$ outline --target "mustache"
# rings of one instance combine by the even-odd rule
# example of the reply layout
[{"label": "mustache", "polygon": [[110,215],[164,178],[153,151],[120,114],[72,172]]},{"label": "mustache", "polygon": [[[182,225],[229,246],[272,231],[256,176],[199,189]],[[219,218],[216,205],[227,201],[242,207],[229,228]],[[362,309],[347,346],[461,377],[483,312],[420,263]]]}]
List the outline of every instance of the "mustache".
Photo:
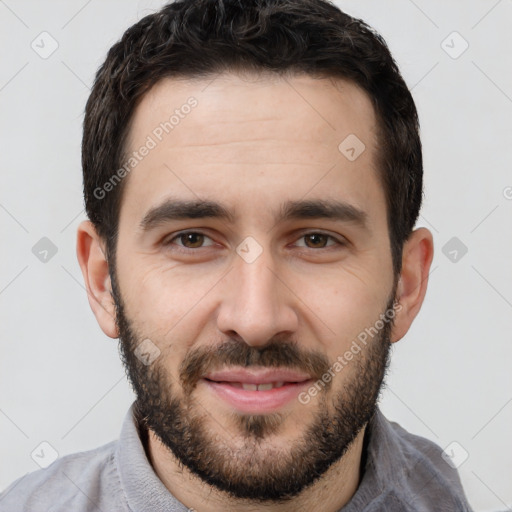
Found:
[{"label": "mustache", "polygon": [[190,394],[201,378],[207,373],[227,366],[256,367],[284,368],[302,371],[316,380],[321,378],[330,368],[329,361],[326,356],[317,351],[306,351],[298,348],[295,342],[273,341],[261,348],[252,347],[243,342],[231,339],[220,345],[200,347],[189,352],[181,363],[179,370],[179,377],[186,394]]}]

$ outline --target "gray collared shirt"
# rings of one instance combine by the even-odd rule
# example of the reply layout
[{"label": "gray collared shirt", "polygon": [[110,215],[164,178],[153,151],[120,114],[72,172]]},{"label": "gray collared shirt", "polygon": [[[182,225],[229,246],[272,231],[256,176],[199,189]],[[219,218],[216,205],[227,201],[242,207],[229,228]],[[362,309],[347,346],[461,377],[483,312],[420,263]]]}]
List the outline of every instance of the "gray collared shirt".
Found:
[{"label": "gray collared shirt", "polygon": [[[64,456],[45,469],[38,470],[16,480],[0,495],[0,512],[186,512],[190,510],[170,493],[155,473],[147,457],[144,446],[144,432],[140,430],[134,414],[132,404],[124,420],[119,440],[90,451]],[[368,426],[365,440],[364,469],[358,489],[350,501],[340,512],[455,512],[472,512],[463,491],[458,474],[441,456],[443,450],[431,441],[409,433],[397,424],[386,419],[378,408]],[[314,512],[323,510],[320,503]]]}]

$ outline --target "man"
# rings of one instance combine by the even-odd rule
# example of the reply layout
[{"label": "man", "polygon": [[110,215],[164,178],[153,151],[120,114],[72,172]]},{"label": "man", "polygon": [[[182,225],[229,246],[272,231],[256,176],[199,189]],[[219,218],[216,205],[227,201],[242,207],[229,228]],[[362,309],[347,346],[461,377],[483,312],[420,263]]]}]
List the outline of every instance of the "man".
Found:
[{"label": "man", "polygon": [[432,234],[425,228],[414,229],[422,199],[422,158],[415,104],[383,40],[364,24],[322,0],[277,1],[189,0],[174,2],[132,26],[111,50],[97,75],[85,112],[83,147],[84,192],[88,217],[78,228],[77,253],[93,311],[106,336],[120,339],[121,354],[137,398],[126,416],[119,441],[88,452],[68,456],[10,485],[0,502],[3,511],[119,511],[470,511],[457,472],[443,461],[440,447],[389,422],[376,405],[389,361],[390,346],[405,335],[423,303],[433,254]]}]

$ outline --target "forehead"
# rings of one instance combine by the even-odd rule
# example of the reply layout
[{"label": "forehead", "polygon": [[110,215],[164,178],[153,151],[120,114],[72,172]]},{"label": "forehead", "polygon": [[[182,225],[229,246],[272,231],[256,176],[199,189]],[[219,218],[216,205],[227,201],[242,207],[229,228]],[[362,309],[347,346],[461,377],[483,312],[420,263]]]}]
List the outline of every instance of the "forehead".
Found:
[{"label": "forehead", "polygon": [[352,204],[361,208],[365,203],[378,214],[378,208],[386,208],[376,168],[377,125],[370,98],[357,86],[344,80],[322,79],[299,75],[286,78],[273,75],[242,75],[225,73],[214,77],[195,79],[162,79],[142,98],[133,115],[126,147],[127,175],[121,210],[121,221],[125,212],[133,222],[143,217],[145,211],[168,196],[219,201],[234,210],[252,212],[259,210],[259,217],[265,217],[261,202],[272,203],[272,211],[276,211],[277,205],[300,197],[350,199]]}]

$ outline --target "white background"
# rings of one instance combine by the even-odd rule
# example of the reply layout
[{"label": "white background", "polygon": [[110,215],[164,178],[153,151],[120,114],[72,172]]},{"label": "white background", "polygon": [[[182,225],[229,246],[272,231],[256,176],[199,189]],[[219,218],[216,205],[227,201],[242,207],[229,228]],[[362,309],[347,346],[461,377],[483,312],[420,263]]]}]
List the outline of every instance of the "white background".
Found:
[{"label": "white background", "polygon": [[[436,252],[424,307],[407,336],[395,346],[392,367],[381,403],[385,415],[414,433],[430,438],[444,448],[456,440],[459,458],[466,450],[470,456],[458,469],[474,511],[509,510],[512,505],[512,190],[512,1],[399,0],[347,1],[336,2],[350,14],[361,17],[380,32],[387,41],[417,102],[421,120],[425,167],[425,200],[419,224],[433,231]],[[80,0],[54,1],[0,0],[0,121],[1,167],[0,210],[2,258],[0,268],[1,357],[0,362],[0,489],[6,488],[14,479],[38,468],[29,454],[43,441],[49,442],[60,455],[91,449],[117,438],[125,414],[133,398],[117,353],[117,341],[107,338],[97,325],[88,303],[75,253],[76,226],[84,219],[81,178],[80,149],[83,112],[93,78],[108,49],[132,23],[164,4],[160,1]],[[30,46],[41,31],[48,31],[60,46],[48,59],[42,59]],[[35,257],[31,248],[44,236],[57,246],[57,253],[45,264]],[[453,263],[441,249],[454,236],[468,247],[468,253]],[[443,48],[456,55],[464,46],[464,39],[470,47],[455,60]]]}]

